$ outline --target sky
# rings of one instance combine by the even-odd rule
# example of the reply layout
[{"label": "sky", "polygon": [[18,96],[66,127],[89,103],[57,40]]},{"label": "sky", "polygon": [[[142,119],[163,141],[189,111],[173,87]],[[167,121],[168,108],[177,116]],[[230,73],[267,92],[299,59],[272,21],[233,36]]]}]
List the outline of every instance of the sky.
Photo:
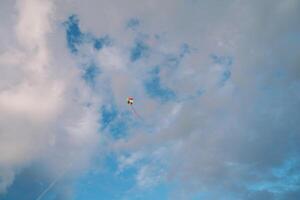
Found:
[{"label": "sky", "polygon": [[[224,1],[214,0],[121,0],[1,0],[0,7],[0,200],[97,200],[101,199],[124,200],[170,199],[181,200],[300,200],[300,0],[228,0]],[[125,99],[130,96],[134,98],[134,112]]]}]

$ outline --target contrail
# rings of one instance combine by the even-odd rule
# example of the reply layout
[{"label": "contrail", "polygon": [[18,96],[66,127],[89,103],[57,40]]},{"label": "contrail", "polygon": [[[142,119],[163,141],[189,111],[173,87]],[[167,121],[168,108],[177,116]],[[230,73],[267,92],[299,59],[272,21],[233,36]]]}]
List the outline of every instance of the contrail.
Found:
[{"label": "contrail", "polygon": [[35,199],[37,200],[41,200],[43,197],[44,196],[46,195],[48,191],[50,191],[52,187],[54,187],[57,182],[63,177],[68,168],[67,168],[57,177],[50,183],[52,184],[49,184],[47,188]]}]

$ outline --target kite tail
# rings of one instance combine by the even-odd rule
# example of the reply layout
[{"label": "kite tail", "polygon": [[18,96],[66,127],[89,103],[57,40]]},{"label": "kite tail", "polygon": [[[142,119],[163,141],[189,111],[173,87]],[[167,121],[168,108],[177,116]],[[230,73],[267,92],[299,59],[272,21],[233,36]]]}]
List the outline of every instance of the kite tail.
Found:
[{"label": "kite tail", "polygon": [[143,119],[134,108],[131,104],[131,106],[132,110],[137,117],[143,121]]}]

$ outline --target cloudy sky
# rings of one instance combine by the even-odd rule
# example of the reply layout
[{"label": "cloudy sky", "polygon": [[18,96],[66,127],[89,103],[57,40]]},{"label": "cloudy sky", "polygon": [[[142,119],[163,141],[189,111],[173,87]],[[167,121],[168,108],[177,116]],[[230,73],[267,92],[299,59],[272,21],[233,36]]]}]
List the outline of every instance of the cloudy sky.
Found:
[{"label": "cloudy sky", "polygon": [[[128,200],[143,199],[208,200],[300,200],[300,0],[162,0],[1,0],[0,7],[0,200],[97,200],[101,199]],[[126,101],[127,96],[134,96],[134,108],[140,117],[136,115]]]}]

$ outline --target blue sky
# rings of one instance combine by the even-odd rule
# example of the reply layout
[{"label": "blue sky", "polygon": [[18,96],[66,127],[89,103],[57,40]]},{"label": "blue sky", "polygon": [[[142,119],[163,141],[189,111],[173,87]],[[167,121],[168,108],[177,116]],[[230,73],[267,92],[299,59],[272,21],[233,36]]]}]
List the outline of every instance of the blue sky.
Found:
[{"label": "blue sky", "polygon": [[[72,1],[4,0],[0,5],[1,27],[0,35],[3,39],[0,43],[0,146],[0,156],[0,200],[31,199],[45,200],[148,199],[205,200],[209,199],[236,200],[242,199],[249,200],[271,199],[278,200],[295,200],[300,198],[299,178],[300,166],[299,158],[300,120],[300,72],[299,68],[300,36],[299,16],[300,4],[297,0],[239,1],[179,1],[167,0],[163,2],[156,0],[149,2],[144,1],[90,0],[86,2]],[[127,104],[126,99],[130,96],[134,97],[133,109]]]}]

